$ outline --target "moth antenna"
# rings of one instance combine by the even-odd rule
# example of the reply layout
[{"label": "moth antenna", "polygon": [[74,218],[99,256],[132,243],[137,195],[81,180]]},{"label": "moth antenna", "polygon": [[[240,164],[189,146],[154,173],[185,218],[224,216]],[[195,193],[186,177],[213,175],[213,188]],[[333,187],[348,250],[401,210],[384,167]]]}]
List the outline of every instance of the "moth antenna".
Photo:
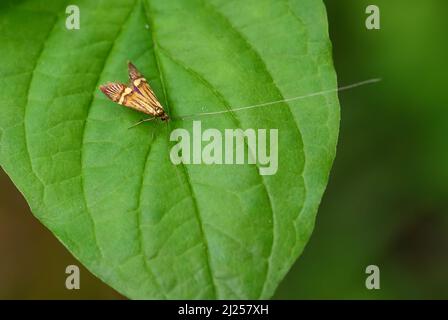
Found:
[{"label": "moth antenna", "polygon": [[340,87],[334,89],[330,89],[312,93],[300,96],[274,101],[247,106],[233,108],[229,110],[216,111],[212,112],[206,112],[186,115],[179,117],[180,120],[184,120],[190,118],[198,116],[204,116],[221,114],[234,112],[257,108],[276,104],[281,103],[294,101],[327,94],[335,92],[343,91],[366,85],[376,83],[381,81],[381,78],[374,78],[363,81]]}]

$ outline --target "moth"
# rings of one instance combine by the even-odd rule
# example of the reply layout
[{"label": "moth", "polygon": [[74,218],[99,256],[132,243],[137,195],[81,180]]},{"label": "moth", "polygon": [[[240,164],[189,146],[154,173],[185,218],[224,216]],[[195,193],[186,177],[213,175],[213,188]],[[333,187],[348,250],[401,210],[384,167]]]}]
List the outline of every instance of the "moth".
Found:
[{"label": "moth", "polygon": [[131,62],[128,62],[128,71],[130,83],[127,85],[116,82],[111,82],[100,86],[100,90],[111,100],[121,105],[143,113],[153,117],[139,121],[136,125],[146,121],[150,121],[159,118],[163,121],[167,121],[170,119],[145,78]]}]

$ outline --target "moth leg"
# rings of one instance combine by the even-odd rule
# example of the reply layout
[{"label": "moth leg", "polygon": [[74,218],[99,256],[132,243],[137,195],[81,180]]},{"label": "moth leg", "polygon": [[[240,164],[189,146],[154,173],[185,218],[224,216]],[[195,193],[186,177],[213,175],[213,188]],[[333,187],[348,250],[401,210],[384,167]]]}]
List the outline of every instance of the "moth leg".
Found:
[{"label": "moth leg", "polygon": [[141,123],[154,120],[155,118],[156,120],[156,117],[152,117],[152,118],[143,119],[129,127],[128,129],[130,129],[141,124]]}]

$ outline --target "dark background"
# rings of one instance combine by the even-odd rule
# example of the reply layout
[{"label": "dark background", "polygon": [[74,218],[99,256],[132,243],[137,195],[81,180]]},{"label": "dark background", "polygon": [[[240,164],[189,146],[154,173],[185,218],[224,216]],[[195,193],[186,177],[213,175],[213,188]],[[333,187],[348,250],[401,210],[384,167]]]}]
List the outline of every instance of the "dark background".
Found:
[{"label": "dark background", "polygon": [[[340,86],[376,77],[384,79],[380,83],[340,93],[342,119],[338,151],[329,184],[318,213],[315,230],[304,252],[280,286],[274,299],[321,298],[413,299],[448,298],[448,92],[446,79],[448,69],[447,14],[448,4],[442,0],[411,1],[397,0],[326,0],[336,68]],[[0,299],[32,299],[123,298],[85,270],[43,226],[32,215],[25,201],[6,175],[0,169]],[[65,288],[65,269],[70,263],[81,267],[81,290],[70,291]],[[363,24],[366,18],[365,9],[369,4],[379,5],[381,12],[381,30],[367,30]],[[371,264],[379,266],[381,273],[381,290],[367,290],[365,286],[365,268]]]}]

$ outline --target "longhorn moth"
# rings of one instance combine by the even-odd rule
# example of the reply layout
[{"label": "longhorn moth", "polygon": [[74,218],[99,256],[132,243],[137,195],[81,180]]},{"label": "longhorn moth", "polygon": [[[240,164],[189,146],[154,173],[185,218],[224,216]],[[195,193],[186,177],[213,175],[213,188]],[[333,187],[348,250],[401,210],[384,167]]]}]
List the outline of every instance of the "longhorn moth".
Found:
[{"label": "longhorn moth", "polygon": [[131,62],[128,62],[128,69],[130,84],[128,85],[112,82],[100,86],[100,90],[111,100],[121,105],[152,116],[153,117],[139,121],[136,125],[146,121],[150,121],[159,118],[163,121],[167,121],[170,119],[145,78]]},{"label": "longhorn moth", "polygon": [[[100,90],[111,100],[121,105],[152,116],[152,118],[144,119],[135,124],[136,125],[159,118],[163,121],[169,121],[170,118],[159,101],[145,78],[131,62],[128,62],[128,68],[130,84],[128,85],[112,82],[100,86]],[[211,112],[206,112],[188,115],[178,118],[182,120],[198,116],[205,116],[245,110],[273,105],[280,103],[285,103],[341,91],[347,90],[381,81],[381,78],[374,78],[337,88],[325,90],[285,99],[267,102],[248,106],[233,108],[230,110],[226,110]]]}]

